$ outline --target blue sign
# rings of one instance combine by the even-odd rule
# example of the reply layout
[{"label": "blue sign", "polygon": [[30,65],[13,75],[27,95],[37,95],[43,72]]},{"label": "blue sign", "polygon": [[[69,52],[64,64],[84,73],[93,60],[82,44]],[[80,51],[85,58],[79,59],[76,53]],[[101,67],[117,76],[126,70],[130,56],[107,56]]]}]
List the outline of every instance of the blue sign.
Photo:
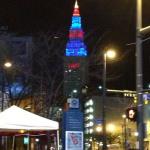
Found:
[{"label": "blue sign", "polygon": [[[76,149],[69,149],[72,150],[77,150],[76,148],[79,147],[81,147],[81,149],[82,150],[82,148],[83,142],[75,144],[74,141],[74,139],[79,140],[79,138],[82,138],[82,142],[83,140],[83,136],[79,136],[83,133],[83,113],[78,109],[69,109],[69,111],[63,113],[62,130],[62,136],[63,146],[63,150],[65,150],[70,147],[74,148]],[[72,133],[74,134],[70,134],[70,132]],[[67,144],[66,146],[66,141],[67,143]],[[78,150],[81,150],[79,148]],[[73,141],[70,140],[72,139]],[[65,140],[69,140],[67,141]]]},{"label": "blue sign", "polygon": [[83,131],[83,113],[78,110],[75,110],[71,109],[67,112],[64,112],[64,118],[63,116],[64,123],[64,127],[66,130],[67,131]]}]

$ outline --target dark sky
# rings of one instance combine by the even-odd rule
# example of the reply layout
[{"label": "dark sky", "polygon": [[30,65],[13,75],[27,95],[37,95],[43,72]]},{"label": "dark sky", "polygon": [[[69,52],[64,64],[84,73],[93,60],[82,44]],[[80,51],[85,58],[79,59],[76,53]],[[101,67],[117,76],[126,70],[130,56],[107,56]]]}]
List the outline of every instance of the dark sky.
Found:
[{"label": "dark sky", "polygon": [[[88,47],[88,50],[91,51],[99,39],[102,39],[99,44],[110,43],[117,48],[120,53],[121,62],[119,62],[120,66],[113,64],[107,68],[110,69],[110,73],[117,68],[119,68],[121,75],[120,80],[112,81],[116,84],[110,83],[107,84],[112,88],[116,86],[115,88],[124,88],[135,89],[135,45],[127,46],[126,44],[135,42],[135,28],[136,0],[79,0],[80,11],[82,19],[82,26],[86,36],[85,41]],[[24,34],[36,33],[38,31],[42,31],[65,32],[69,30],[73,8],[74,0],[5,0],[1,0],[0,13],[0,25],[7,25],[10,31],[16,32]],[[144,80],[145,88],[149,82],[150,84],[150,40],[144,42],[143,47],[144,59],[143,63],[144,69]],[[143,0],[143,26],[150,25],[150,0]]]}]

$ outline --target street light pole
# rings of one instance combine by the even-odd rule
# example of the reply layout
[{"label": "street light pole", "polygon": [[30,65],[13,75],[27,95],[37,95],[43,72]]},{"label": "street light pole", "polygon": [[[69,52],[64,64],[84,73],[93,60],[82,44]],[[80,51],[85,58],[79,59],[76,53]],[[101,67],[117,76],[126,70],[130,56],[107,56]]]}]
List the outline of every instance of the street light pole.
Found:
[{"label": "street light pole", "polygon": [[111,59],[115,58],[116,56],[116,52],[112,49],[108,49],[110,50],[104,51],[103,56],[103,87],[102,102],[102,118],[103,122],[102,120],[103,124],[102,123],[103,127],[103,131],[102,129],[103,137],[103,150],[107,150],[107,143],[106,128],[106,119],[105,112],[106,104],[105,106],[106,96],[106,90],[107,92],[106,87],[106,78],[107,66],[106,68],[107,61],[107,57]]},{"label": "street light pole", "polygon": [[103,67],[103,88],[102,103],[102,114],[103,126],[102,130],[103,128],[103,150],[107,150],[107,146],[106,131],[106,127],[105,112],[105,105],[106,91],[106,67],[107,55],[105,51],[104,53],[104,57],[103,60],[104,58],[103,62],[104,60],[103,64],[104,62]]},{"label": "street light pole", "polygon": [[137,0],[137,5],[136,14],[137,12],[136,21],[136,89],[138,101],[138,125],[137,123],[138,129],[138,137],[139,145],[139,149],[142,150],[144,149],[144,127],[143,110],[144,112],[143,103],[142,93],[143,89],[143,81],[142,64],[142,39],[140,31],[142,27],[142,0]]}]

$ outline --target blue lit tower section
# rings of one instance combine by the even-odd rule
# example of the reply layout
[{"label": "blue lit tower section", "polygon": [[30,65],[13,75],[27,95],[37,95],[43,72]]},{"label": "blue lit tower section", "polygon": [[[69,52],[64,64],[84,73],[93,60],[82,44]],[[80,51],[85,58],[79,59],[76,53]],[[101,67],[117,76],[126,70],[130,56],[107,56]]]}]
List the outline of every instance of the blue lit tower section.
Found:
[{"label": "blue lit tower section", "polygon": [[81,89],[86,83],[87,79],[86,80],[87,72],[87,50],[83,40],[84,36],[84,34],[81,27],[81,19],[80,14],[79,7],[76,0],[73,12],[72,21],[72,23],[69,32],[69,39],[67,44],[66,47],[64,61],[64,92],[67,97],[72,96],[74,96],[73,93],[75,90],[75,96],[78,97],[80,93]]}]

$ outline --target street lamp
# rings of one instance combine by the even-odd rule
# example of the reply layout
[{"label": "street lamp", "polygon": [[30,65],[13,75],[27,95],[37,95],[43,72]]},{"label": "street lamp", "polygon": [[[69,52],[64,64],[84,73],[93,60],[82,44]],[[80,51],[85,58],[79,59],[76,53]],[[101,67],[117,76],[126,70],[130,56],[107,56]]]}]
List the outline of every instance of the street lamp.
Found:
[{"label": "street lamp", "polygon": [[116,130],[116,126],[114,124],[110,123],[111,124],[107,124],[107,132],[114,133]]},{"label": "street lamp", "polygon": [[2,93],[1,96],[1,111],[3,111],[4,107],[4,99],[5,85],[5,78],[4,71],[4,67],[7,69],[11,67],[12,65],[12,63],[10,62],[5,62],[2,67],[1,70],[2,68],[1,72],[2,70],[2,79],[1,92]]},{"label": "street lamp", "polygon": [[10,62],[5,62],[4,65],[7,69],[8,68],[12,67],[12,63]]},{"label": "street lamp", "polygon": [[104,62],[103,67],[103,88],[102,103],[102,113],[103,127],[103,150],[107,150],[107,146],[106,131],[106,127],[105,112],[105,105],[106,91],[106,68],[107,58],[112,59],[116,57],[116,54],[114,50],[110,49],[111,50],[104,51],[104,55],[103,57],[104,61],[103,64]]}]

